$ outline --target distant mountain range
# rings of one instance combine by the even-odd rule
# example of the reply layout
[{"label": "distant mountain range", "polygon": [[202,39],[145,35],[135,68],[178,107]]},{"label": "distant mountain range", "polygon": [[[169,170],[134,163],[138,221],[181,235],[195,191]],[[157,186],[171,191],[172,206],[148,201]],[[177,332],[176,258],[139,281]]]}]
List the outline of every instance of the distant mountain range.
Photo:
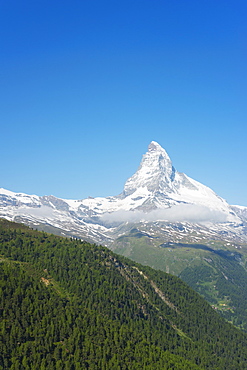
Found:
[{"label": "distant mountain range", "polygon": [[43,196],[29,195],[22,193],[16,193],[0,188],[0,217],[13,221],[22,222],[35,228],[53,232],[60,235],[77,237],[111,247],[117,239],[124,234],[129,233],[134,226],[152,235],[157,231],[164,241],[175,242],[196,242],[204,240],[219,240],[238,243],[247,242],[247,207],[231,206],[208,187],[175,170],[167,153],[157,142],[152,141],[143,157],[140,165],[135,174],[126,181],[123,192],[117,196],[90,198],[79,200],[71,200],[61,199],[54,196]]}]

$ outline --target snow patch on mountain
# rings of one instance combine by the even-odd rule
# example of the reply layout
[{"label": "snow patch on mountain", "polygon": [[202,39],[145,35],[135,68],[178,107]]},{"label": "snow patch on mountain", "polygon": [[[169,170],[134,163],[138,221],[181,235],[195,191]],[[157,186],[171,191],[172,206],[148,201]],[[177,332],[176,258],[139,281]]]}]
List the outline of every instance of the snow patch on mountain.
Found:
[{"label": "snow patch on mountain", "polygon": [[231,207],[232,211],[236,213],[240,218],[246,222],[247,222],[247,207],[243,206],[234,205],[232,206]]}]

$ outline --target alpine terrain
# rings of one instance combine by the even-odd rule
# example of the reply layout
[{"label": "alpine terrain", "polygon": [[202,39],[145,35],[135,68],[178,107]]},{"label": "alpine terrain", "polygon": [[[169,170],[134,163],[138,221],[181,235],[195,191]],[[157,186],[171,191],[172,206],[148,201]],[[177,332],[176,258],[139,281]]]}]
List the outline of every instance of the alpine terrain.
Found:
[{"label": "alpine terrain", "polygon": [[159,231],[164,241],[175,242],[189,241],[194,242],[205,239],[241,242],[247,242],[247,207],[231,206],[208,187],[175,170],[167,153],[157,142],[152,141],[149,146],[136,173],[126,181],[123,192],[117,196],[90,198],[79,200],[70,200],[60,199],[53,196],[39,196],[13,192],[0,188],[0,217],[13,221],[19,221],[38,229],[49,230],[62,235],[78,237],[109,246],[120,236],[132,229],[134,224],[138,224],[152,235],[158,225]]},{"label": "alpine terrain", "polygon": [[77,238],[106,246],[114,251],[142,264],[171,273],[180,277],[199,293],[219,312],[227,319],[247,331],[247,207],[230,205],[208,187],[177,171],[174,167],[166,151],[156,142],[152,141],[143,157],[139,167],[135,174],[127,180],[122,193],[116,196],[91,198],[76,200],[59,199],[54,196],[39,196],[13,192],[0,188],[0,216],[10,221],[21,222],[33,228],[62,236]]}]

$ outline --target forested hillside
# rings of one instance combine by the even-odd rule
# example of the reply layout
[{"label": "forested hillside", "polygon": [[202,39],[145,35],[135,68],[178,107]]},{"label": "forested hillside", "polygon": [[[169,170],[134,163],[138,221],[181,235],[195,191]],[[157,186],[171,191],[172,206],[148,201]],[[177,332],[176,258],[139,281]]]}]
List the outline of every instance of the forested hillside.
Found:
[{"label": "forested hillside", "polygon": [[223,243],[219,241],[204,240],[204,243],[183,243],[163,242],[163,236],[152,238],[146,233],[135,228],[133,228],[129,234],[122,235],[118,240],[113,247],[114,252],[125,256],[139,263],[150,266],[155,269],[159,269],[172,274],[178,276],[196,291],[227,320],[243,330],[247,332],[247,244],[241,244]]},{"label": "forested hillside", "polygon": [[235,370],[247,369],[247,335],[226,322],[196,293],[177,277],[138,264],[117,255],[103,247],[88,244],[80,240],[67,239],[29,229],[25,226],[2,220],[0,226],[0,312],[1,318],[0,337],[0,369],[110,369],[163,369],[192,370],[196,369]]}]

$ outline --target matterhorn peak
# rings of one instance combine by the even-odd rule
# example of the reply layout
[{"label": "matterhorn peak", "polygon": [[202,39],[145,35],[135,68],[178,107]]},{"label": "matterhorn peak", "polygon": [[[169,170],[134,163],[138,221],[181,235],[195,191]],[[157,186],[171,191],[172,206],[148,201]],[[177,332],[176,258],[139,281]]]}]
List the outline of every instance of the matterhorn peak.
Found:
[{"label": "matterhorn peak", "polygon": [[147,188],[148,191],[154,192],[158,192],[163,191],[165,187],[167,191],[169,187],[172,187],[172,183],[174,179],[175,174],[175,170],[173,166],[170,158],[165,150],[156,142],[152,141],[148,147],[148,151],[144,154],[140,165],[136,173],[130,178],[127,181],[124,188],[124,194],[129,195],[133,193],[138,189],[143,188]]},{"label": "matterhorn peak", "polygon": [[160,146],[157,142],[153,141],[149,144],[148,148],[148,152],[143,156],[143,160],[145,156],[150,156],[150,154],[152,159],[153,157],[153,164],[155,164],[155,161],[156,163],[158,158],[159,166],[160,166],[164,165],[166,168],[167,169],[173,166],[170,158],[165,149]]}]

